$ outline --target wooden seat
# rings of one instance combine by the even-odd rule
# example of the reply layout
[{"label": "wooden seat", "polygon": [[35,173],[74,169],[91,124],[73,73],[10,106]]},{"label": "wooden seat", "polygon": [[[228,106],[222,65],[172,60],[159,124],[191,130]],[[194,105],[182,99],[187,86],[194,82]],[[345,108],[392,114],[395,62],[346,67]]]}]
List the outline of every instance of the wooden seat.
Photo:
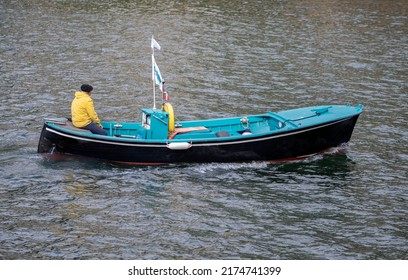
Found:
[{"label": "wooden seat", "polygon": [[196,131],[208,130],[209,129],[203,126],[198,126],[200,127],[195,127],[179,128],[175,128],[175,130],[171,133],[169,135],[169,139],[173,139],[176,135],[180,134],[185,133]]},{"label": "wooden seat", "polygon": [[86,132],[93,133],[89,130],[80,128],[74,126],[71,121],[67,120],[69,121],[66,121],[65,125],[60,125],[62,126],[66,126],[67,129],[68,127],[68,129],[77,131],[82,132]]}]

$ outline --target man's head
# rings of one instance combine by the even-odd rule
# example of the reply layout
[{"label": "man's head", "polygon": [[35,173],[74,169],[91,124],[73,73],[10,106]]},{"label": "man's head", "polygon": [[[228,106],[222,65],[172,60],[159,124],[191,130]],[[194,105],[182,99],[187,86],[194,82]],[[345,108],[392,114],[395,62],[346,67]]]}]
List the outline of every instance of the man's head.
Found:
[{"label": "man's head", "polygon": [[87,84],[83,84],[81,87],[81,91],[89,93],[93,90],[93,87],[91,85]]}]

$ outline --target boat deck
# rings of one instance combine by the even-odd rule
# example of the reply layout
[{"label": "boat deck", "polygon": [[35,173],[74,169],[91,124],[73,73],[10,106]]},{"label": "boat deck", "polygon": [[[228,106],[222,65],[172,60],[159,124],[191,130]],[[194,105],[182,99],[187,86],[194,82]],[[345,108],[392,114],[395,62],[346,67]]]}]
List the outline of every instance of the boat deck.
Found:
[{"label": "boat deck", "polygon": [[165,128],[161,131],[153,126],[146,126],[141,122],[137,123],[119,122],[102,122],[103,128],[107,132],[107,136],[96,135],[87,130],[74,127],[71,122],[66,119],[49,119],[48,123],[61,129],[70,131],[72,133],[78,133],[82,135],[92,135],[92,137],[105,137],[112,138],[131,139],[141,141],[151,140],[170,141],[192,141],[200,139],[205,140],[224,138],[233,139],[241,137],[253,137],[293,130],[310,126],[326,122],[334,121],[360,112],[361,108],[358,106],[354,107],[348,106],[322,106],[318,107],[312,107],[282,111],[277,113],[270,112],[263,114],[239,117],[215,119],[195,121],[182,121],[176,123],[174,131],[168,132],[167,125],[164,121],[160,120],[159,124]]}]

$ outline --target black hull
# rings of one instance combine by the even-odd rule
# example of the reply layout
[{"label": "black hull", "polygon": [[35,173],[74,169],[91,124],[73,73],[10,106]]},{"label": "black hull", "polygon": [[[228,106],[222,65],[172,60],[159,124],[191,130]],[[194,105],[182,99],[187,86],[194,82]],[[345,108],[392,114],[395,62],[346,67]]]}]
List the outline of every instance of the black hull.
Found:
[{"label": "black hull", "polygon": [[243,140],[210,142],[193,142],[191,148],[183,150],[172,150],[162,143],[142,143],[132,144],[128,142],[120,142],[120,140],[104,141],[96,141],[92,138],[80,137],[56,131],[44,125],[40,138],[38,149],[38,153],[46,153],[57,152],[85,156],[111,161],[144,164],[188,162],[233,162],[256,161],[269,161],[298,158],[314,154],[349,141],[359,114],[345,119],[287,132]]}]

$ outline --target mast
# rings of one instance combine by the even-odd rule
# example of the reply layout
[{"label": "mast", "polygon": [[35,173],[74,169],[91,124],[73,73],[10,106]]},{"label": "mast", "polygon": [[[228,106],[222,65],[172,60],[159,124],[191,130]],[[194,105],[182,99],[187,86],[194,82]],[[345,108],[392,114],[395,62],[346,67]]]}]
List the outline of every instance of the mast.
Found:
[{"label": "mast", "polygon": [[[161,49],[160,45],[157,42],[152,35],[151,41],[152,57],[152,77],[153,95],[153,109],[156,109],[155,92],[155,84],[157,84],[157,79],[160,79],[160,84],[163,82],[160,72],[157,66],[156,65],[154,57],[154,50],[156,47],[159,51]],[[155,66],[157,69],[156,68],[157,73],[155,73]]]},{"label": "mast", "polygon": [[154,48],[152,48],[152,78],[153,94],[153,109],[156,109],[155,98],[155,86],[154,69]]}]

